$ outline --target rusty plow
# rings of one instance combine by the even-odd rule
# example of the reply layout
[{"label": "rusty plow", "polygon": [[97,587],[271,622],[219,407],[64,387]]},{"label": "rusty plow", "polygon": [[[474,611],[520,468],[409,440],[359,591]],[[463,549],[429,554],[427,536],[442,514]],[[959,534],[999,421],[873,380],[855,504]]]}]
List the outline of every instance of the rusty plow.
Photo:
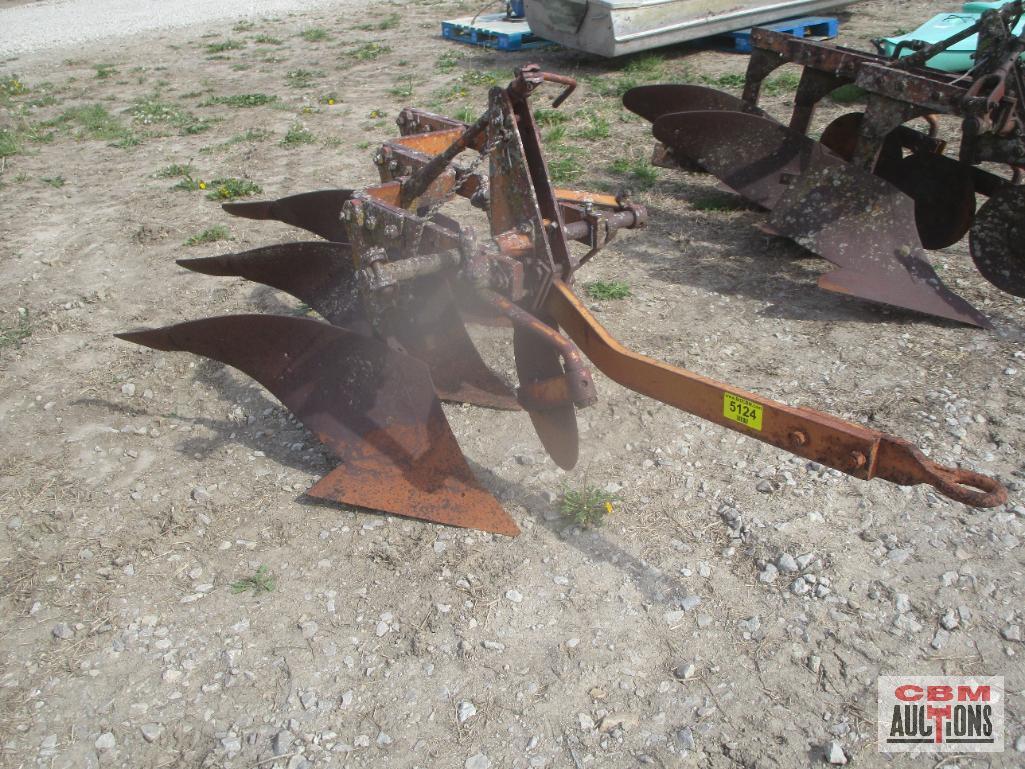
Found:
[{"label": "rusty plow", "polygon": [[[947,248],[969,234],[971,255],[980,273],[991,283],[1015,296],[1025,296],[1025,187],[1020,183],[1025,159],[1025,40],[1011,32],[1024,11],[1021,0],[984,12],[975,26],[943,42],[920,46],[912,55],[897,59],[760,29],[752,33],[753,48],[741,98],[699,85],[655,85],[636,88],[624,94],[624,106],[653,123],[656,165],[710,173],[742,196],[770,212],[765,230],[791,238],[829,261],[838,269],[822,276],[818,284],[825,289],[976,326],[990,327],[989,319],[944,284],[929,262],[926,249]],[[803,67],[788,125],[776,121],[759,107],[759,97],[768,75],[789,62]],[[864,93],[865,109],[833,119],[816,142],[807,135],[818,103],[844,86],[857,86]],[[961,78],[925,67],[923,63],[968,34],[979,34],[976,66]],[[947,154],[948,140],[939,137],[938,114],[961,118],[958,155]],[[976,211],[977,193],[990,198]]]},{"label": "rusty plow", "polygon": [[[626,387],[716,423],[865,480],[878,477],[903,485],[928,483],[947,496],[970,505],[993,506],[1005,500],[1004,487],[986,476],[933,463],[905,441],[811,410],[793,408],[633,353],[612,339],[572,292],[574,274],[620,231],[644,225],[646,210],[626,199],[552,187],[528,99],[544,81],[563,85],[560,103],[576,85],[570,80],[526,65],[506,88],[492,88],[486,111],[471,125],[407,107],[397,118],[402,136],[385,143],[375,155],[381,183],[362,189],[319,191],[268,202],[225,205],[227,212],[252,219],[282,221],[321,236],[321,240],[274,245],[236,254],[180,261],[181,266],[207,275],[240,277],[276,288],[303,300],[322,318],[246,315],[209,318],[119,335],[123,339],[160,350],[192,352],[231,365],[259,381],[338,457],[339,464],[307,492],[313,497],[429,521],[508,535],[519,532],[515,522],[470,470],[444,414],[442,400],[526,411],[543,446],[560,466],[571,469],[578,457],[577,411],[598,398],[588,362]],[[464,328],[467,321],[510,327],[518,386],[513,389],[487,367]],[[486,236],[442,213],[442,207],[461,198],[488,216]]]}]

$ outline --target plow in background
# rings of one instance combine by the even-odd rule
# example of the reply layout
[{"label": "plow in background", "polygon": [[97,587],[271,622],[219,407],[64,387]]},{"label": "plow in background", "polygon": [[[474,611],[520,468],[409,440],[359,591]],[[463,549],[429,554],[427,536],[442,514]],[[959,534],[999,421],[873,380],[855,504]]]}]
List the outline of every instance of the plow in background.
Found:
[{"label": "plow in background", "polygon": [[[710,172],[740,195],[770,212],[766,231],[790,237],[837,267],[819,278],[823,289],[987,328],[990,320],[941,282],[924,250],[948,247],[970,232],[970,252],[979,271],[991,283],[1015,296],[1025,296],[1025,186],[1021,185],[1025,156],[1025,40],[1011,32],[1024,12],[1021,0],[984,12],[978,23],[940,43],[912,45],[916,52],[897,59],[756,29],[742,97],[695,85],[658,85],[635,88],[623,95],[625,107],[654,123],[656,165]],[[761,87],[767,76],[787,62],[803,66],[789,125],[778,123],[758,106]],[[837,89],[852,84],[865,91],[866,110],[841,116],[828,125],[817,143],[807,135],[818,102]],[[930,58],[975,33],[980,36],[973,69],[962,77],[923,67]],[[961,118],[958,157],[947,154],[948,142],[938,136],[937,114]],[[918,118],[927,121],[924,131],[905,124]],[[981,166],[984,162],[1006,170],[1006,176]],[[977,212],[976,193],[989,197]]]},{"label": "plow in background", "polygon": [[[471,125],[408,107],[397,117],[402,136],[383,145],[375,157],[382,182],[360,190],[324,190],[266,202],[225,204],[228,213],[259,220],[278,220],[317,234],[324,240],[274,245],[237,254],[179,261],[183,267],[209,275],[238,276],[288,292],[313,308],[323,319],[251,315],[216,317],[118,335],[123,339],[160,350],[194,352],[243,370],[273,393],[341,462],[308,491],[309,496],[435,522],[509,535],[519,533],[515,522],[473,475],[446,420],[441,400],[526,411],[543,446],[560,467],[573,468],[578,456],[576,409],[592,405],[598,396],[586,360],[621,385],[741,433],[865,480],[880,478],[902,485],[928,484],[952,499],[975,506],[995,506],[1007,499],[1004,487],[987,476],[934,463],[906,441],[809,409],[791,407],[634,353],[610,336],[572,292],[574,274],[621,230],[643,226],[647,212],[628,200],[552,187],[528,98],[545,80],[563,85],[556,107],[571,93],[576,83],[528,64],[506,88],[491,89],[487,110]],[[464,320],[511,327],[518,386],[514,391],[485,365],[467,333]],[[484,237],[440,210],[461,198],[487,214],[489,233]],[[461,165],[454,161],[465,152],[474,159]]]}]

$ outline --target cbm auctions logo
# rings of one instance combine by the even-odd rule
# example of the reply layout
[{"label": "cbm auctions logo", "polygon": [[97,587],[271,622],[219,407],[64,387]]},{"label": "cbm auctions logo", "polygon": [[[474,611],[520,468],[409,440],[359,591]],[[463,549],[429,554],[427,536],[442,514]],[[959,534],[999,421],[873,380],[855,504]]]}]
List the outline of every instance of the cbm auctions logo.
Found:
[{"label": "cbm auctions logo", "polygon": [[1004,726],[1004,693],[1002,677],[907,676],[880,677],[878,692],[878,738],[880,752],[1003,752]]}]

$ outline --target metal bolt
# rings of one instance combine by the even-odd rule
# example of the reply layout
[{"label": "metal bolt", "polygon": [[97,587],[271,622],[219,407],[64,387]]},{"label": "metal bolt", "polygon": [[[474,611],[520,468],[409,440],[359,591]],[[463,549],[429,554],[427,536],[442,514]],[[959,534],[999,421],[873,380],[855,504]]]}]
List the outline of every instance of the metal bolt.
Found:
[{"label": "metal bolt", "polygon": [[373,163],[378,166],[382,166],[384,164],[385,160],[383,152],[379,151],[373,156]]},{"label": "metal bolt", "polygon": [[793,445],[798,447],[803,446],[807,443],[807,435],[802,431],[797,430],[789,434],[790,441]]},{"label": "metal bolt", "polygon": [[849,456],[849,461],[852,469],[856,470],[861,468],[866,464],[867,460],[864,454],[859,451],[852,451]]}]

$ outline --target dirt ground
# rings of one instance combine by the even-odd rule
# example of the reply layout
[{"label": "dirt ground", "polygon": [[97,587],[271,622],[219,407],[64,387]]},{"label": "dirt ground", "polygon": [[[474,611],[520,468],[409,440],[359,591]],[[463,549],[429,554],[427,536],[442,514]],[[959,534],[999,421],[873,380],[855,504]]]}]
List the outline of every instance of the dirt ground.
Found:
[{"label": "dirt ground", "polygon": [[[21,57],[0,63],[0,612],[0,764],[6,767],[574,767],[790,767],[823,765],[835,742],[850,765],[868,767],[1012,767],[1025,762],[1022,644],[1025,463],[1022,458],[1025,303],[990,286],[972,267],[965,241],[931,257],[946,282],[995,319],[994,332],[961,327],[826,294],[814,287],[825,263],[754,228],[762,218],[702,176],[650,168],[651,128],[619,107],[618,92],[631,83],[687,80],[736,86],[746,58],[693,44],[614,63],[560,50],[501,55],[441,41],[440,20],[475,12],[472,5],[376,3],[355,17],[325,12],[191,29]],[[926,490],[852,480],[626,391],[596,373],[601,402],[580,414],[582,453],[577,470],[565,474],[546,457],[525,415],[447,405],[446,413],[472,467],[524,529],[515,540],[312,503],[301,493],[333,463],[262,388],[235,371],[185,354],[158,353],[114,340],[117,331],[233,312],[294,312],[290,298],[242,281],[201,276],[179,269],[173,260],[304,238],[288,226],[229,218],[206,193],[249,179],[264,197],[373,182],[375,145],[397,133],[392,118],[407,103],[465,117],[484,108],[486,88],[529,59],[582,80],[561,124],[547,116],[548,155],[561,181],[584,188],[630,187],[652,215],[648,229],[623,234],[581,277],[629,283],[627,300],[588,300],[611,331],[639,351],[793,404],[816,407],[912,440],[938,460],[998,475],[1012,490],[1007,507],[974,511]],[[875,744],[877,676],[928,673],[1003,675],[1007,686],[1006,752],[983,758],[885,757]],[[867,1],[843,15],[841,42],[857,47],[929,17],[936,3]],[[583,530],[560,515],[560,495],[589,486],[618,499],[604,526]],[[503,374],[512,374],[507,340],[494,329],[480,333],[479,344]],[[785,117],[793,91],[784,78],[767,98],[769,111]],[[248,576],[270,590],[236,593],[231,586]],[[857,105],[826,104],[817,126]],[[791,590],[800,573],[808,592]]]}]

